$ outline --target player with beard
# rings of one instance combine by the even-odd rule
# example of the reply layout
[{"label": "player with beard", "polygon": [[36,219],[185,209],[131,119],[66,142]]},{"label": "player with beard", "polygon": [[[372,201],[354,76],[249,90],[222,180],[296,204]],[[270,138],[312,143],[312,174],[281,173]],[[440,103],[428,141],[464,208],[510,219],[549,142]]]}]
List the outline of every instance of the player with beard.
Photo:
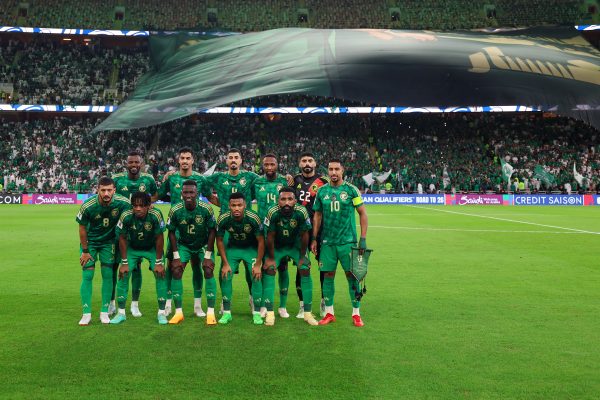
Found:
[{"label": "player with beard", "polygon": [[[180,149],[178,158],[179,166],[179,171],[175,172],[170,172],[166,174],[159,190],[159,198],[165,198],[169,196],[172,208],[183,202],[182,197],[183,182],[187,180],[193,180],[197,182],[198,191],[212,203],[218,206],[218,201],[213,195],[208,182],[204,176],[192,169],[194,159],[192,149],[188,147]],[[191,260],[192,270],[192,278],[194,293],[194,313],[199,317],[207,316],[202,309],[201,302],[203,285],[204,281],[201,266],[201,261],[196,254]],[[167,240],[167,292],[166,313],[168,316],[171,312],[172,295],[171,284],[172,277],[171,264],[173,258],[173,252],[168,238]]]},{"label": "player with beard", "polygon": [[[150,174],[141,172],[143,161],[141,154],[137,151],[133,150],[128,153],[125,166],[127,171],[115,174],[111,177],[115,181],[116,193],[126,198],[131,198],[132,194],[137,192],[148,193],[151,197],[151,201],[155,202],[158,196],[156,183],[154,177]],[[131,272],[132,299],[130,309],[132,316],[137,317],[143,316],[139,309],[139,301],[142,283],[142,277],[140,265],[135,268],[133,268]],[[116,310],[115,305],[115,288],[113,288],[113,293],[109,310],[109,315],[113,314]],[[113,267],[113,281],[115,286],[117,279],[117,270],[120,264],[117,262]],[[117,238],[116,248],[119,249],[118,236]]]},{"label": "player with beard", "polygon": [[[300,155],[299,160],[299,166],[301,173],[294,177],[293,187],[296,191],[296,198],[298,203],[306,208],[308,212],[312,223],[314,214],[313,207],[314,201],[319,188],[328,183],[329,177],[316,173],[316,162],[313,153],[305,152]],[[303,296],[301,288],[301,277],[300,270],[298,268],[295,281],[296,289],[300,302],[300,308],[296,318],[303,319],[305,314]],[[325,314],[325,304],[323,298],[323,289],[324,273],[320,270],[320,280],[321,296],[320,311],[322,318]],[[320,250],[320,241],[321,229],[316,239]],[[316,254],[317,261],[319,261],[319,250]],[[311,241],[315,238],[311,237]]]}]

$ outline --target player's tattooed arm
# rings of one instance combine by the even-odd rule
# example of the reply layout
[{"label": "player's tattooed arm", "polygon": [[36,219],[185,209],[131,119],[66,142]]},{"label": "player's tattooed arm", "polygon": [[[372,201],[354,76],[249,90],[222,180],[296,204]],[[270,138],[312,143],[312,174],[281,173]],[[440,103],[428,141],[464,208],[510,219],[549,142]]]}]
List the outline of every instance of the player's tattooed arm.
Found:
[{"label": "player's tattooed arm", "polygon": [[90,261],[94,261],[93,258],[89,252],[88,245],[88,240],[86,227],[83,225],[79,225],[79,231],[80,243],[83,250],[83,251],[80,258],[80,264],[82,267]]}]

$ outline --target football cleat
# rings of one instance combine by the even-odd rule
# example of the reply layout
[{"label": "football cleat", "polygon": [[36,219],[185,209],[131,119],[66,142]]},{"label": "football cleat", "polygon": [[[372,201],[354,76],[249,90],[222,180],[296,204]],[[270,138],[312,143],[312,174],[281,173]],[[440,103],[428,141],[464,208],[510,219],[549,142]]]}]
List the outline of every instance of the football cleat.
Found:
[{"label": "football cleat", "polygon": [[301,319],[305,318],[304,317],[304,307],[300,307],[298,312],[296,316],[296,318]]},{"label": "football cleat", "polygon": [[319,322],[316,320],[314,315],[310,312],[305,312],[303,315],[303,317],[304,321],[313,326],[319,325]]},{"label": "football cleat", "polygon": [[161,325],[163,325],[168,324],[168,320],[167,320],[166,316],[160,313],[157,316],[158,323]]},{"label": "football cleat", "polygon": [[266,307],[261,307],[260,310],[260,314],[262,318],[265,318],[267,315],[267,311]]},{"label": "football cleat", "polygon": [[324,318],[319,321],[318,324],[321,325],[326,325],[328,324],[336,321],[335,317],[333,314],[327,313]]},{"label": "football cleat", "polygon": [[275,323],[275,316],[274,311],[268,311],[266,314],[266,318],[264,324],[268,326],[273,326]]},{"label": "football cleat", "polygon": [[111,324],[120,324],[126,321],[126,317],[125,314],[118,313],[108,322]]},{"label": "football cleat", "polygon": [[100,319],[101,323],[105,324],[109,324],[111,321],[109,317],[108,312],[101,312],[100,315]]},{"label": "football cleat", "polygon": [[85,313],[87,314],[83,314],[78,324],[81,326],[86,326],[90,324],[91,320],[91,313]]},{"label": "football cleat", "polygon": [[114,315],[117,311],[114,300],[113,302],[112,300],[109,305],[108,311],[108,315],[110,316]]},{"label": "football cleat", "polygon": [[201,306],[194,306],[194,314],[198,317],[205,317],[206,315],[206,314],[203,310]]},{"label": "football cleat", "polygon": [[169,320],[169,324],[177,324],[181,323],[184,319],[184,317],[183,313],[182,313],[176,312],[173,317]]},{"label": "football cleat", "polygon": [[216,318],[214,313],[210,313],[206,315],[206,325],[216,325],[217,323]]},{"label": "football cleat", "polygon": [[253,323],[256,325],[263,325],[264,323],[262,318],[259,313],[254,313],[253,316]]},{"label": "football cleat", "polygon": [[222,317],[219,319],[218,323],[221,324],[227,324],[231,322],[232,321],[232,317],[231,313],[226,313],[224,312]]},{"label": "football cleat", "polygon": [[289,318],[289,315],[286,308],[278,308],[278,312],[281,318]]},{"label": "football cleat", "polygon": [[142,314],[140,311],[138,306],[131,305],[130,309],[131,313],[132,316],[138,318],[142,316]]},{"label": "football cleat", "polygon": [[357,327],[362,327],[364,326],[364,322],[362,320],[360,315],[353,315],[352,317],[354,326]]}]

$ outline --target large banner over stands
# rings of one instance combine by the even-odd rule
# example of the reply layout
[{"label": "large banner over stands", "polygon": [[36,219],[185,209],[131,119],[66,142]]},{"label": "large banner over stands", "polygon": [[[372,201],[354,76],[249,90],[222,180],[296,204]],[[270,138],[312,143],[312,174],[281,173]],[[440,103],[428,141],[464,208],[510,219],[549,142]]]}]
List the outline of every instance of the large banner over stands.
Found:
[{"label": "large banner over stands", "polygon": [[35,205],[48,204],[81,204],[91,195],[85,194],[28,194],[26,195],[22,195],[22,204],[31,204]]},{"label": "large banner over stands", "polygon": [[547,206],[559,205],[574,206],[592,205],[597,204],[593,201],[596,196],[588,195],[556,195],[542,194],[530,195],[524,194],[520,195],[514,195],[514,205],[524,205]]},{"label": "large banner over stands", "polygon": [[121,107],[98,126],[96,130],[120,130],[145,127],[169,121],[200,112],[205,109],[260,96],[290,94],[321,96],[387,106],[440,107],[526,105],[553,109],[556,113],[581,118],[600,128],[600,52],[592,47],[574,28],[540,28],[495,33],[461,32],[402,31],[369,29],[339,30],[288,28],[204,40],[184,35],[150,36],[150,54],[153,70],[140,79],[134,93]]},{"label": "large banner over stands", "polygon": [[446,205],[457,205],[461,206],[466,205],[510,205],[512,200],[510,195],[484,194],[458,194],[454,195],[446,195]]}]

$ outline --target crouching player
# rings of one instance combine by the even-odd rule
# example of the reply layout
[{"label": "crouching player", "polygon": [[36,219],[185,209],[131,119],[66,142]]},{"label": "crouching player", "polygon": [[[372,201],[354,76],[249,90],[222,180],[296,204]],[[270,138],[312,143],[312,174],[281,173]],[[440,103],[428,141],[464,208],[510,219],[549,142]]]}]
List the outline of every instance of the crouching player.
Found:
[{"label": "crouching player", "polygon": [[142,259],[147,259],[155,277],[156,291],[159,308],[158,315],[158,323],[162,325],[167,323],[165,308],[167,290],[165,276],[165,270],[163,262],[164,236],[165,225],[161,212],[155,208],[151,208],[151,198],[148,193],[137,192],[132,195],[130,199],[133,209],[123,213],[117,225],[117,234],[119,238],[119,246],[121,257],[117,286],[117,293],[118,313],[109,323],[114,324],[120,324],[126,320],[125,309],[129,288],[130,268],[140,268]]},{"label": "crouching player", "polygon": [[304,305],[304,320],[311,325],[319,325],[312,313],[312,280],[310,272],[310,265],[307,253],[309,238],[309,233],[312,228],[308,212],[303,206],[296,204],[295,190],[291,188],[282,188],[279,192],[278,205],[270,209],[265,219],[264,224],[268,233],[266,243],[268,257],[264,265],[263,278],[263,292],[265,296],[265,304],[267,311],[265,325],[273,325],[275,321],[273,308],[275,284],[275,273],[282,260],[286,263],[289,257],[297,266],[301,277],[301,288]]},{"label": "crouching player", "polygon": [[[264,254],[264,244],[263,227],[257,214],[246,208],[246,202],[242,193],[236,192],[229,197],[229,211],[222,213],[218,219],[217,236],[217,245],[222,261],[220,276],[220,280],[224,310],[223,315],[219,321],[220,324],[227,324],[232,321],[231,308],[233,274],[238,271],[239,265],[242,261],[247,271],[251,273],[252,280],[251,291],[254,308],[253,315],[253,323],[261,326],[263,322],[259,311],[262,294],[262,261]],[[227,244],[224,241],[225,232],[229,232]]]},{"label": "crouching player", "polygon": [[[183,292],[182,275],[189,261],[193,259],[202,259],[202,266],[206,287],[206,293],[208,308],[206,318],[206,325],[217,325],[214,311],[216,296],[216,281],[214,277],[214,258],[213,254],[216,229],[216,224],[212,207],[208,204],[198,200],[198,188],[195,180],[185,180],[182,187],[182,196],[183,202],[175,206],[171,209],[167,223],[167,227],[169,231],[169,239],[173,252],[173,259],[171,263],[171,290],[176,309],[174,316],[170,319],[169,324],[178,324],[184,320],[182,308],[182,298]],[[203,250],[206,245],[208,250]]]}]

